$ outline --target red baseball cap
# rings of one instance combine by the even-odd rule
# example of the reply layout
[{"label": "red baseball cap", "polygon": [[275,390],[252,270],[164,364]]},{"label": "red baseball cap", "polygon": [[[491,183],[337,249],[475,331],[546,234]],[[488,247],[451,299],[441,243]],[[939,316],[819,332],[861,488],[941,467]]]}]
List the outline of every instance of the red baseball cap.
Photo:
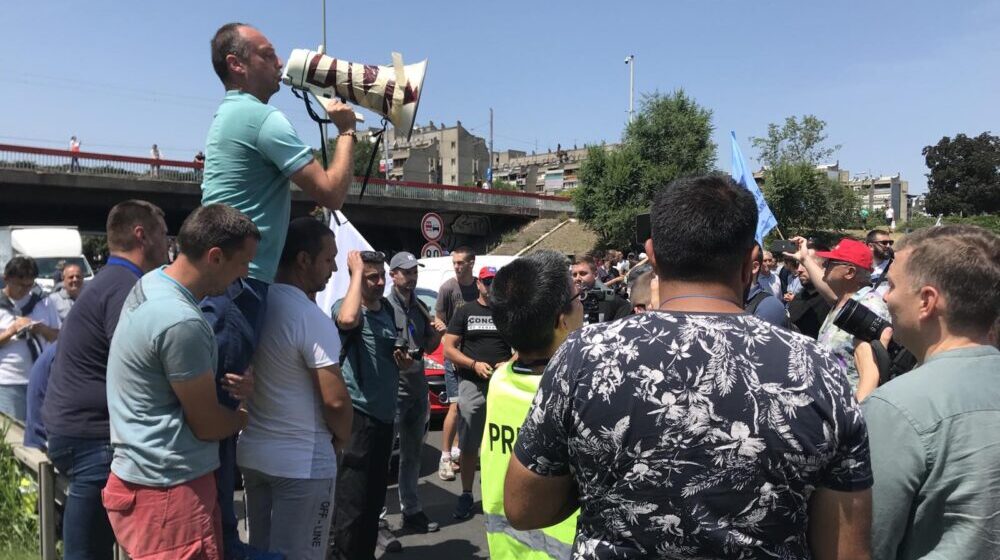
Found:
[{"label": "red baseball cap", "polygon": [[855,265],[865,269],[869,271],[873,271],[873,256],[870,248],[863,242],[847,238],[843,238],[831,251],[821,252],[816,252],[816,256],[821,258],[843,262]]},{"label": "red baseball cap", "polygon": [[484,266],[480,271],[478,277],[481,280],[491,279],[491,278],[495,277],[497,271],[497,267],[488,266]]}]

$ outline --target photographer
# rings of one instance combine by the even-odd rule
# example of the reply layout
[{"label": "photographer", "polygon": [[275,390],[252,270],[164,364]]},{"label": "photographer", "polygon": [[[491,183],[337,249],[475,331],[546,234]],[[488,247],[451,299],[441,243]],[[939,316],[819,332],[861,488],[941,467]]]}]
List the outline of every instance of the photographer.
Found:
[{"label": "photographer", "polygon": [[401,252],[394,255],[390,262],[390,276],[393,282],[393,288],[389,297],[397,326],[405,325],[396,343],[397,348],[403,348],[413,359],[412,365],[400,371],[397,420],[399,435],[399,461],[398,490],[404,529],[420,533],[436,532],[439,527],[438,523],[431,522],[423,510],[416,491],[420,475],[421,451],[423,447],[429,415],[428,386],[424,369],[423,356],[425,352],[433,352],[439,344],[445,327],[439,322],[433,322],[428,311],[414,293],[418,278],[418,267],[422,266],[412,253]]},{"label": "photographer", "polygon": [[1000,351],[991,346],[990,332],[997,324],[1000,307],[1000,236],[973,226],[953,225],[927,228],[908,235],[899,242],[893,265],[888,270],[889,290],[885,297],[894,327],[881,333],[883,345],[893,337],[917,357],[919,367],[877,389],[862,406],[870,437],[871,458],[875,481],[873,492],[873,553],[875,558],[947,558],[951,560],[996,558],[1000,552],[997,537],[1000,533],[1000,469],[1000,447],[995,444],[1000,427]]},{"label": "photographer", "polygon": [[588,256],[576,258],[571,268],[572,278],[577,287],[582,293],[581,299],[585,310],[585,325],[616,320],[628,316],[631,311],[630,303],[597,281],[597,268],[593,258]]},{"label": "photographer", "polygon": [[382,295],[385,287],[384,254],[370,251],[349,251],[348,258],[350,284],[345,297],[335,303],[332,310],[343,347],[340,360],[343,376],[352,400],[353,416],[350,442],[343,453],[337,475],[335,509],[332,528],[334,540],[334,558],[372,558],[378,537],[379,517],[384,505],[393,440],[393,425],[396,414],[400,370],[407,370],[414,360],[406,351],[395,347],[399,336],[392,307]]},{"label": "photographer", "polygon": [[842,239],[832,251],[814,253],[816,258],[825,259],[822,267],[810,256],[806,239],[799,237],[791,239],[800,247],[794,256],[806,269],[813,286],[833,308],[827,316],[819,331],[817,341],[828,348],[846,367],[848,379],[858,401],[862,400],[878,386],[880,375],[869,343],[859,340],[833,323],[838,311],[850,300],[856,301],[883,319],[889,320],[888,310],[880,295],[871,287],[872,256],[870,249],[862,242],[847,238]]}]

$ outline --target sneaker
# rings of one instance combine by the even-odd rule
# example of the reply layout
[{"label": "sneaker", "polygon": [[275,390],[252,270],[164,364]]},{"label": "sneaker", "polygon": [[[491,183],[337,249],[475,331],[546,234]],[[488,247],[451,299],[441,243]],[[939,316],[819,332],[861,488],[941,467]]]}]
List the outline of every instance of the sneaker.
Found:
[{"label": "sneaker", "polygon": [[438,475],[441,480],[448,481],[453,481],[456,477],[450,459],[442,458],[439,463]]},{"label": "sneaker", "polygon": [[422,510],[412,515],[403,514],[403,528],[416,533],[432,533],[439,531],[439,524],[430,520]]},{"label": "sneaker", "polygon": [[377,539],[377,545],[382,548],[385,552],[394,553],[402,551],[402,545],[389,528],[388,523],[384,520],[380,520],[379,525],[379,529]]},{"label": "sneaker", "polygon": [[463,492],[458,499],[458,502],[453,517],[459,520],[463,520],[471,518],[473,514],[472,510],[474,501],[471,493]]}]

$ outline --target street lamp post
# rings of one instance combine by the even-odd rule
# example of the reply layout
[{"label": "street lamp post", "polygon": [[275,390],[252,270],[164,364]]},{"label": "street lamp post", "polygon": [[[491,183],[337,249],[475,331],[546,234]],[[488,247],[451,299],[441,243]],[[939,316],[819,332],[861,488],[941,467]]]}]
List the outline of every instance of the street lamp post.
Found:
[{"label": "street lamp post", "polygon": [[626,57],[624,61],[629,67],[629,99],[628,122],[631,123],[634,117],[634,77],[635,55],[631,54]]}]

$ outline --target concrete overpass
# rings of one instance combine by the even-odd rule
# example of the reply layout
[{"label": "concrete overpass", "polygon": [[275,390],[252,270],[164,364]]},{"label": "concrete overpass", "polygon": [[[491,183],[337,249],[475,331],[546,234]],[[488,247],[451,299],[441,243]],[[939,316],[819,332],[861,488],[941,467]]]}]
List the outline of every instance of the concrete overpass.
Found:
[{"label": "concrete overpass", "polygon": [[[72,153],[67,151],[0,144],[0,224],[49,225],[75,225],[86,231],[103,231],[108,210],[119,201],[134,198],[149,200],[165,210],[171,234],[176,233],[185,216],[201,202],[200,182],[201,164],[94,153]],[[380,248],[418,252],[424,242],[419,230],[420,219],[426,212],[433,211],[441,215],[447,228],[443,244],[447,248],[467,243],[479,249],[499,238],[502,233],[536,218],[575,213],[568,199],[560,197],[452,186],[370,180],[364,196],[360,197],[361,181],[356,179],[350,190],[344,213],[373,244]],[[296,186],[292,188],[292,216],[307,215],[316,207]]]}]

